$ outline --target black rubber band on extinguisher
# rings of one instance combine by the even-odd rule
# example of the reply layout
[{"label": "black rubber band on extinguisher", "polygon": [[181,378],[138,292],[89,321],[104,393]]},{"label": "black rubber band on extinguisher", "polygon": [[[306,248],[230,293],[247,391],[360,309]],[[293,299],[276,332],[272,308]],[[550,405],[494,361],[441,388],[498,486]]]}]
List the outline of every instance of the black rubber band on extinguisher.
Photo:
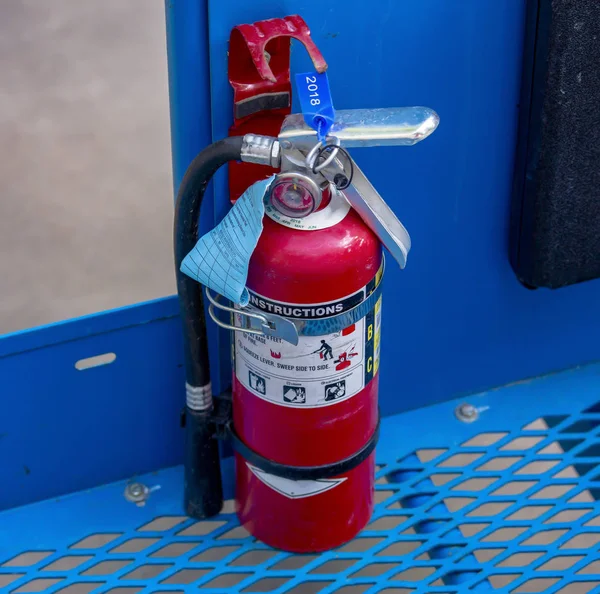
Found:
[{"label": "black rubber band on extinguisher", "polygon": [[259,454],[244,443],[235,430],[232,423],[228,423],[227,432],[232,444],[234,451],[241,455],[248,464],[272,475],[292,480],[316,480],[332,478],[343,474],[355,468],[368,458],[378,443],[380,431],[380,417],[378,417],[377,425],[373,434],[363,447],[352,455],[337,462],[329,464],[316,466],[293,466],[276,462]]}]

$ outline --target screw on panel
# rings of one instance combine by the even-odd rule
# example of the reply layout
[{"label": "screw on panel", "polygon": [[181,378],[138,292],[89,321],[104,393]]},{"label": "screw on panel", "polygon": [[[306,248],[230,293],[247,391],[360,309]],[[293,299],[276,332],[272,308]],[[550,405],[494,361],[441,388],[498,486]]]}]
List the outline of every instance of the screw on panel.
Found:
[{"label": "screw on panel", "polygon": [[455,416],[462,422],[469,423],[473,422],[477,420],[479,416],[479,412],[477,408],[470,404],[465,403],[458,406],[455,410]]},{"label": "screw on panel", "polygon": [[146,486],[138,482],[134,482],[127,485],[124,492],[124,496],[126,500],[135,503],[139,506],[143,506],[149,495],[150,490]]}]

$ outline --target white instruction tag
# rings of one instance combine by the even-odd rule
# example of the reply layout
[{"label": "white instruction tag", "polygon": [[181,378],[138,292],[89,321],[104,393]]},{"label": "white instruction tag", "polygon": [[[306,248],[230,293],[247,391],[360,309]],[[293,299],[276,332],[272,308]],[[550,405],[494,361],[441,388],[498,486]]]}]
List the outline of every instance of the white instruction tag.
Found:
[{"label": "white instruction tag", "polygon": [[181,271],[195,280],[235,303],[244,306],[249,302],[248,292],[245,287],[248,273],[249,261],[263,229],[264,196],[274,176],[251,185],[238,200],[218,226],[200,238],[192,250],[184,259],[181,266]]}]

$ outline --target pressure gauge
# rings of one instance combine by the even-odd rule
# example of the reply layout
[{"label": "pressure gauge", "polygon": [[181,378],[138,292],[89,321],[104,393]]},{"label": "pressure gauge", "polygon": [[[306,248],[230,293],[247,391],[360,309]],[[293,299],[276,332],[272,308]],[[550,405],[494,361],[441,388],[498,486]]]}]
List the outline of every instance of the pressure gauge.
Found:
[{"label": "pressure gauge", "polygon": [[294,218],[304,218],[319,208],[322,198],[322,192],[316,183],[309,177],[301,173],[295,172],[287,172],[278,174],[272,184],[270,190],[270,202],[277,211],[284,215]]}]

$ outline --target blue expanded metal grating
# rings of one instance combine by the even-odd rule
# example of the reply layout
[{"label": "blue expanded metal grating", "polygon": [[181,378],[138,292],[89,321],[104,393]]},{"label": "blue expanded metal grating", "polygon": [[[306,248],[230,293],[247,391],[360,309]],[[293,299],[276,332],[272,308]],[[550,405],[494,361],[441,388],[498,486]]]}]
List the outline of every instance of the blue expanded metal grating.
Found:
[{"label": "blue expanded metal grating", "polygon": [[570,594],[600,592],[600,502],[600,378],[598,365],[500,389],[467,399],[481,410],[479,419],[467,425],[454,417],[455,403],[445,403],[385,419],[378,454],[377,507],[371,523],[357,539],[335,551],[319,555],[295,555],[279,552],[253,540],[238,524],[230,501],[221,517],[197,523],[181,515],[181,468],[170,469],[138,478],[154,490],[145,506],[137,507],[123,498],[124,482],[0,513],[0,591],[5,592],[39,592],[132,594],[138,592],[260,592],[368,594],[372,593],[539,592]]}]

